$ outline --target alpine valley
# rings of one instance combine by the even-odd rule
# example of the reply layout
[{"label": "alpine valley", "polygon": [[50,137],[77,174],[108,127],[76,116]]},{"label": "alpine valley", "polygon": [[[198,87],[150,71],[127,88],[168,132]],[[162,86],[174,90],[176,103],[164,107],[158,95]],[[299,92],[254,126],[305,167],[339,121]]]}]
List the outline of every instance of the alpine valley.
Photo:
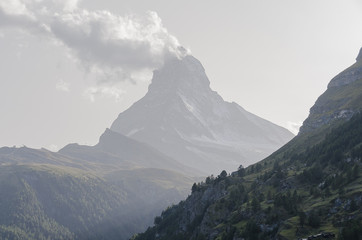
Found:
[{"label": "alpine valley", "polygon": [[229,175],[224,170],[217,177],[209,176],[204,181],[192,186],[192,194],[185,200],[163,211],[161,215],[154,219],[154,225],[145,232],[134,236],[134,240],[182,240],[186,239],[205,240],[218,239],[216,240],[318,239],[362,240],[362,168],[361,164],[362,150],[362,48],[355,63],[331,80],[326,91],[318,99],[310,111],[309,117],[305,120],[298,136],[265,159],[246,168],[241,166]]},{"label": "alpine valley", "polygon": [[[4,147],[0,149],[0,239],[38,240],[51,239],[128,239],[135,233],[144,231],[165,208],[182,200],[189,194],[192,183],[199,181],[209,174],[218,174],[224,169],[230,171],[241,165],[247,166],[261,160],[289,141],[293,136],[289,131],[248,112],[237,104],[225,102],[218,94],[209,88],[210,83],[200,62],[192,56],[187,56],[181,59],[169,59],[161,69],[155,71],[147,94],[127,110],[119,115],[110,128],[105,131],[95,146],[83,146],[76,144],[69,144],[58,152],[53,152],[43,149]],[[200,185],[191,197],[195,199],[195,193],[201,194],[201,187],[206,189],[206,185]]]}]

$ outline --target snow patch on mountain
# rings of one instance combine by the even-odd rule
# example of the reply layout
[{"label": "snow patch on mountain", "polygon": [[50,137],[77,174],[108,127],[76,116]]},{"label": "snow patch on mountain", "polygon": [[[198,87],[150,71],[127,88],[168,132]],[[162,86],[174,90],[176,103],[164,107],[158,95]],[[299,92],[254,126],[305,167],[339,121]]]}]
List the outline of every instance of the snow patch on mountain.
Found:
[{"label": "snow patch on mountain", "polygon": [[128,137],[130,137],[138,132],[143,130],[145,128],[141,127],[143,128],[136,128],[129,131],[126,135]]}]

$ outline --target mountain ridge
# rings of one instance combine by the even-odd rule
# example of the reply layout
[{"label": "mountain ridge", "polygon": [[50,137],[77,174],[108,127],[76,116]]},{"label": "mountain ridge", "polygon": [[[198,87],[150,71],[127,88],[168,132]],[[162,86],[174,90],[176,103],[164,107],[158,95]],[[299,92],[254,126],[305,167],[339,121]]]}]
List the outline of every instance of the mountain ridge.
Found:
[{"label": "mountain ridge", "polygon": [[[69,144],[60,150],[59,153],[68,156],[79,158],[90,161],[92,159],[97,162],[100,160],[105,161],[107,158],[110,162],[125,168],[145,167],[150,168],[157,168],[176,171],[189,176],[196,176],[201,173],[196,170],[185,166],[148,145],[115,132],[107,128],[104,133],[100,136],[99,141],[95,146],[89,146],[74,144]],[[87,152],[87,156],[83,154]]]},{"label": "mountain ridge", "polygon": [[149,146],[113,132],[107,129],[96,146],[84,146],[76,144],[69,144],[57,153],[52,152],[45,149],[17,148],[0,148],[0,205],[1,209],[6,208],[0,215],[0,239],[34,240],[59,239],[126,239],[136,232],[146,228],[152,221],[153,217],[165,207],[177,202],[188,194],[190,185],[194,179],[185,174],[196,175],[194,170],[183,166]]},{"label": "mountain ridge", "polygon": [[362,90],[362,47],[355,62],[355,63],[340,73],[331,80],[326,91],[320,96],[310,110],[310,113],[308,117],[303,123],[303,125],[300,129],[299,134],[303,134],[319,128],[325,125],[329,125],[341,119],[349,119],[356,113],[361,112],[361,107],[362,97],[360,93]]},{"label": "mountain ridge", "polygon": [[337,76],[332,79],[328,85],[328,88],[335,87],[341,87],[339,86],[347,85],[353,82],[362,78],[362,48],[361,48],[357,57],[356,58],[356,63],[355,63],[351,66],[337,75]]}]

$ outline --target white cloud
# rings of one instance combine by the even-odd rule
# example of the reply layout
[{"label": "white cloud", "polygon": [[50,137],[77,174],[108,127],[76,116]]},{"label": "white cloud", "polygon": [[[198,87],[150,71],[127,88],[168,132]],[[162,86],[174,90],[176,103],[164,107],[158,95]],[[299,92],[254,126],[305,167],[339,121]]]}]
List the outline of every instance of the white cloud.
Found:
[{"label": "white cloud", "polygon": [[78,8],[78,2],[80,1],[76,0],[58,0],[55,2],[61,2],[59,3],[63,4],[63,10],[66,11],[73,11]]},{"label": "white cloud", "polygon": [[11,16],[25,16],[32,19],[35,19],[34,14],[30,12],[24,3],[20,0],[3,0],[1,1],[0,2],[0,8],[2,11],[4,15]]},{"label": "white cloud", "polygon": [[78,9],[78,0],[15,0],[21,2],[31,11],[36,15],[39,16],[42,14],[47,14],[51,15],[55,13],[56,12],[70,12],[75,10]]},{"label": "white cloud", "polygon": [[160,18],[153,12],[148,12],[145,17],[131,16],[125,16],[125,17],[114,15],[107,11],[100,11],[92,12],[85,10],[54,16],[55,18],[51,25],[51,29],[55,36],[71,49],[74,54],[82,63],[86,69],[91,69],[95,68],[102,69],[106,66],[108,73],[110,68],[117,72],[122,72],[126,75],[130,76],[132,72],[149,68],[153,69],[161,66],[166,58],[173,56],[181,56],[180,45],[174,37],[168,34],[167,30],[162,26]]},{"label": "white cloud", "polygon": [[123,90],[118,86],[98,86],[94,87],[90,87],[84,91],[84,96],[90,100],[92,102],[94,102],[95,101],[97,97],[104,95],[111,97],[113,97],[117,102],[121,101],[122,97],[126,92]]},{"label": "white cloud", "polygon": [[[61,44],[68,49],[73,58],[77,61],[86,73],[94,75],[97,80],[87,91],[92,96],[103,94],[108,94],[118,99],[123,93],[116,87],[118,82],[127,81],[135,83],[143,81],[145,76],[150,76],[153,70],[162,66],[165,60],[174,57],[180,58],[187,54],[175,37],[168,33],[157,13],[151,11],[142,16],[132,15],[120,16],[107,11],[91,11],[78,8],[78,0],[5,0],[0,6],[0,25],[17,27],[39,36],[45,37],[57,44]],[[56,89],[67,91],[67,86],[60,82]]]},{"label": "white cloud", "polygon": [[69,92],[70,90],[70,83],[66,82],[62,79],[59,79],[57,83],[56,84],[56,89],[60,91]]},{"label": "white cloud", "polygon": [[57,145],[53,144],[51,144],[48,148],[49,150],[53,152],[57,152],[59,149],[59,147]]},{"label": "white cloud", "polygon": [[299,128],[302,126],[303,122],[295,122],[289,121],[287,122],[285,127],[294,134],[297,135],[299,131]]},{"label": "white cloud", "polygon": [[1,0],[0,3],[0,27],[17,27],[21,26],[22,29],[31,30],[32,32],[32,30],[37,28],[36,23],[36,18],[34,14],[27,7],[21,0]]}]

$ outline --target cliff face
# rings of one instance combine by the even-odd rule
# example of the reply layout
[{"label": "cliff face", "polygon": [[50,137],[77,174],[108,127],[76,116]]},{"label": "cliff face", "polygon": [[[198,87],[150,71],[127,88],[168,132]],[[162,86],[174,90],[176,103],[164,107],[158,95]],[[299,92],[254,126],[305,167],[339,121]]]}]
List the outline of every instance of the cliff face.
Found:
[{"label": "cliff face", "polygon": [[322,126],[330,124],[336,120],[341,119],[349,119],[357,112],[359,112],[362,107],[362,48],[361,48],[355,64],[343,71],[331,80],[326,91],[319,97],[315,104],[310,110],[310,114],[303,124],[300,130],[300,134],[312,131],[321,127]]},{"label": "cliff face", "polygon": [[356,63],[339,74],[331,80],[328,86],[328,88],[335,87],[340,87],[346,85],[347,85],[356,81],[362,79],[362,47],[356,59]]}]

